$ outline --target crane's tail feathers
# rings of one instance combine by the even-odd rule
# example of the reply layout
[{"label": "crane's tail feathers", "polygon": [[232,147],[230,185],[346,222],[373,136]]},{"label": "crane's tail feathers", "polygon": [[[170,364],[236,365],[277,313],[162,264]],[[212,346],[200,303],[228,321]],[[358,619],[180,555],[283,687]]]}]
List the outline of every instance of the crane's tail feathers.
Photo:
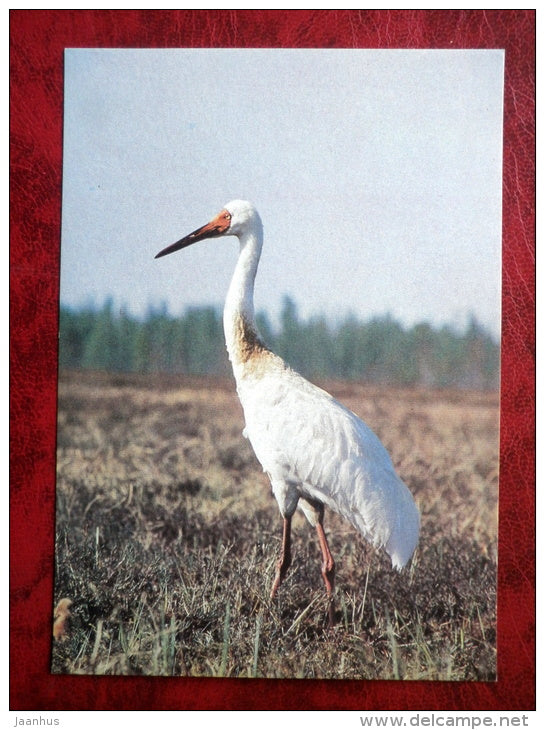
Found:
[{"label": "crane's tail feathers", "polygon": [[405,510],[384,547],[391,559],[392,565],[395,569],[400,570],[408,563],[412,556],[418,542],[420,525],[420,516],[417,508],[411,498],[411,508]]}]

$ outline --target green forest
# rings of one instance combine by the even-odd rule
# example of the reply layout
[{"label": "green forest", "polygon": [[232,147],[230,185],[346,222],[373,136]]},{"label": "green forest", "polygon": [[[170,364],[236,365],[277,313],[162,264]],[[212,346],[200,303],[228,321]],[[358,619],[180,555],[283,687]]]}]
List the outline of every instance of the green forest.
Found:
[{"label": "green forest", "polygon": [[[260,332],[267,345],[298,371],[309,378],[334,378],[393,385],[490,390],[499,386],[499,344],[472,316],[462,333],[447,325],[436,328],[424,322],[406,329],[390,316],[376,317],[364,322],[351,315],[334,324],[321,315],[301,320],[294,300],[285,296],[278,326],[274,328],[265,312],[256,316]],[[211,306],[188,308],[182,316],[171,316],[166,306],[150,307],[144,317],[131,316],[124,308],[116,308],[110,298],[100,307],[73,308],[60,305],[59,363],[61,368],[146,373],[158,372],[197,375],[227,375],[230,369],[224,342],[221,310]]]}]

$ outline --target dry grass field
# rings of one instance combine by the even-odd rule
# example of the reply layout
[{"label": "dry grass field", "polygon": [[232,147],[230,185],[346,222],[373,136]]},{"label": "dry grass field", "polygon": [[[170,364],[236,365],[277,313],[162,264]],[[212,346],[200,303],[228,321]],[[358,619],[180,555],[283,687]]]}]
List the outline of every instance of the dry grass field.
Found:
[{"label": "dry grass field", "polygon": [[281,539],[281,519],[267,480],[242,434],[243,418],[232,380],[197,379],[61,372],[59,387],[55,604],[63,597],[72,601],[65,639],[53,642],[52,672],[65,673],[369,679],[494,680],[495,672],[498,400],[496,394],[384,389],[356,384],[322,384],[366,421],[383,440],[422,513],[421,540],[411,564],[400,573],[392,571],[387,556],[377,552],[335,514],[327,511],[325,525],[337,566],[335,601],[337,627],[327,629],[327,604],[320,572],[320,554],[315,532],[301,516],[294,520],[292,567],[274,602],[268,599]]}]

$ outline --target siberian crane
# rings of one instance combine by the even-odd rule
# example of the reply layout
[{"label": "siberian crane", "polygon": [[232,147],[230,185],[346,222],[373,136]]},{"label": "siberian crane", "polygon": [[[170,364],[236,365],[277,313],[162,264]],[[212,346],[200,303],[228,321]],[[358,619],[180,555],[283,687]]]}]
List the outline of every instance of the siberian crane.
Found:
[{"label": "siberian crane", "polygon": [[299,507],[316,531],[322,554],[321,572],[329,600],[329,624],[333,625],[333,600],[335,565],[323,527],[324,509],[328,507],[343,516],[373,545],[386,551],[394,568],[400,569],[408,563],[418,542],[420,517],[410,491],[397,474],[387,451],[373,431],[356,415],[325,391],[307,381],[268,348],[261,338],[256,325],[253,300],[255,279],[263,243],[263,226],[257,210],[249,202],[236,200],[229,203],[209,222],[158,253],[156,259],[205,239],[233,235],[239,238],[239,255],[225,301],[223,320],[227,348],[245,418],[244,436],[248,438],[263,469],[268,475],[283,521],[282,545],[270,597],[275,597],[291,563],[291,523],[294,512]]}]

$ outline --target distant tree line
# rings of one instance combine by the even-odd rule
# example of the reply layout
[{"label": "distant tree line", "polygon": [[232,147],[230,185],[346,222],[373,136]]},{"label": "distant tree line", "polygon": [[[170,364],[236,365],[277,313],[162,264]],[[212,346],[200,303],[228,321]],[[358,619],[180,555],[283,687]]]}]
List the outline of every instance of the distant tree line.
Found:
[{"label": "distant tree line", "polygon": [[[300,320],[294,300],[285,296],[278,328],[273,328],[266,314],[260,313],[257,318],[259,328],[265,342],[299,372],[311,378],[336,378],[389,384],[480,389],[495,389],[499,382],[499,343],[472,317],[462,333],[447,325],[437,328],[423,322],[406,329],[390,316],[376,317],[364,322],[351,315],[333,326],[323,315]],[[172,316],[164,305],[158,308],[150,307],[143,318],[132,316],[124,309],[115,309],[111,298],[100,308],[75,309],[62,305],[60,311],[59,363],[62,368],[148,373],[159,372],[199,375],[224,375],[231,372],[224,342],[221,311],[211,306],[189,308],[180,317]]]}]

